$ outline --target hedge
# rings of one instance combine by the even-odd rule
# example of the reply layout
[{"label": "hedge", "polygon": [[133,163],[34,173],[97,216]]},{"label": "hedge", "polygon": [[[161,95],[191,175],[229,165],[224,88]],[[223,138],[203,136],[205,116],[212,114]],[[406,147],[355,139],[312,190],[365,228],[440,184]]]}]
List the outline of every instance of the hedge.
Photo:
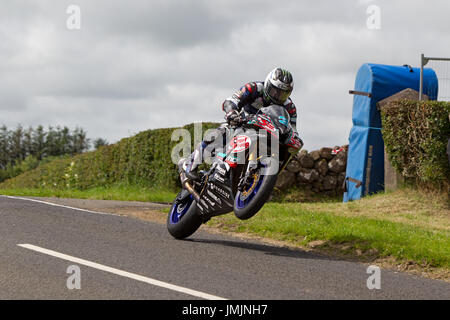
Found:
[{"label": "hedge", "polygon": [[[8,180],[0,184],[0,188],[38,188],[43,187],[57,189],[75,189],[84,190],[89,188],[119,184],[136,185],[174,190],[180,185],[176,165],[172,163],[171,156],[172,148],[181,141],[171,141],[172,132],[177,128],[164,128],[144,131],[132,137],[122,139],[118,143],[101,147],[95,151],[88,152],[72,157],[64,157],[40,166],[17,177]],[[202,123],[202,132],[217,127],[219,123]],[[189,131],[193,139],[194,136],[194,124],[190,124],[183,127]],[[195,141],[191,138],[191,149]]]},{"label": "hedge", "polygon": [[446,152],[447,143],[450,136],[450,123],[449,119],[450,107],[450,102],[398,100],[390,103],[381,110],[382,122],[382,133],[389,159],[396,170],[409,180],[419,184],[443,187],[450,185],[450,168]]}]

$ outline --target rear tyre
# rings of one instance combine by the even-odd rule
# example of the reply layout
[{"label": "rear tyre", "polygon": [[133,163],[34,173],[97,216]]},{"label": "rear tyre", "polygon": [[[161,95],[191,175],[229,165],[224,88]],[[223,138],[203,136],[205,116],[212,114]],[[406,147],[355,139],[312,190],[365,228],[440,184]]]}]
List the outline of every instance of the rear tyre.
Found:
[{"label": "rear tyre", "polygon": [[251,180],[251,186],[242,191],[238,191],[235,197],[234,210],[236,217],[242,220],[248,219],[255,215],[263,206],[268,200],[274,188],[275,184],[277,180],[277,174],[269,175],[264,175],[260,174],[264,171],[264,168],[260,168],[259,173],[253,176]]},{"label": "rear tyre", "polygon": [[201,225],[202,221],[201,217],[197,213],[197,207],[196,202],[190,194],[189,196],[180,203],[174,202],[169,212],[167,219],[167,228],[169,232],[174,238],[179,239],[183,239],[188,237],[194,233]]}]

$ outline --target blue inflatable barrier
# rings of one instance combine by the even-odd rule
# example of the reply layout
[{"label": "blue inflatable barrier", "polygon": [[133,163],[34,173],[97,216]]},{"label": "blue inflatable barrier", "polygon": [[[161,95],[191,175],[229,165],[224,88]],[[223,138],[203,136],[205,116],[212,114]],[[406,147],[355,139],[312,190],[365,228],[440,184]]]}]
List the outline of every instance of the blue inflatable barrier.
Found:
[{"label": "blue inflatable barrier", "polygon": [[[354,97],[352,114],[353,126],[350,133],[345,185],[344,202],[359,199],[364,196],[384,190],[384,144],[381,132],[381,116],[375,105],[380,101],[396,93],[408,88],[419,91],[420,79],[420,68],[412,68],[408,66],[393,66],[374,64],[364,64],[358,71],[355,82]],[[434,71],[425,67],[423,77],[423,92],[432,100],[436,100],[438,93],[438,80]]]},{"label": "blue inflatable barrier", "polygon": [[359,126],[353,126],[351,130],[349,139],[350,143],[348,153],[348,163],[351,162],[351,165],[347,164],[346,179],[346,191],[344,194],[344,202],[359,199],[365,195],[385,189],[384,188],[384,145],[380,128],[371,128]]}]

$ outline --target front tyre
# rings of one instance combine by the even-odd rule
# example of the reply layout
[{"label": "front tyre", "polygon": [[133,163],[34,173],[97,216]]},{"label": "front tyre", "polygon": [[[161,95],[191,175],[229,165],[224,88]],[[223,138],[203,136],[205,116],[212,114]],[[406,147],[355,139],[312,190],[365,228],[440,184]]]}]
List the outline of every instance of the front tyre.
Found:
[{"label": "front tyre", "polygon": [[167,218],[167,228],[169,232],[174,238],[179,239],[183,239],[191,235],[201,226],[202,222],[201,217],[197,213],[197,207],[196,202],[190,194],[188,197],[184,199],[180,202],[175,201],[172,205]]},{"label": "front tyre", "polygon": [[238,191],[235,197],[234,208],[234,212],[237,218],[244,220],[248,219],[255,215],[268,200],[277,180],[277,174],[267,175],[262,174],[264,168],[260,168],[260,170],[251,177],[250,180],[249,186],[240,191]]}]

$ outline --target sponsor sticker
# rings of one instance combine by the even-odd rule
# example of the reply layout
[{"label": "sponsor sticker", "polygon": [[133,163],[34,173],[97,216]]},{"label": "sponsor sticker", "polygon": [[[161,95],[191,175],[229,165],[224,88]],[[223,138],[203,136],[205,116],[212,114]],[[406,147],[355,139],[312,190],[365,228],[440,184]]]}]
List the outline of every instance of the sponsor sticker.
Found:
[{"label": "sponsor sticker", "polygon": [[238,135],[238,136],[233,138],[233,139],[230,143],[231,149],[232,147],[232,152],[237,153],[241,152],[249,148],[250,144],[251,144],[251,140],[248,136],[244,135]]},{"label": "sponsor sticker", "polygon": [[216,168],[217,172],[223,176],[226,174],[226,170],[220,166],[217,166]]},{"label": "sponsor sticker", "polygon": [[219,197],[218,197],[213,193],[211,191],[207,190],[207,194],[215,201],[220,205],[222,204],[222,202]]},{"label": "sponsor sticker", "polygon": [[211,207],[214,207],[216,205],[212,200],[207,197],[205,196],[207,195],[203,195],[203,198],[209,203]]},{"label": "sponsor sticker", "polygon": [[220,175],[216,173],[217,174],[214,174],[213,178],[219,181],[219,182],[223,183],[225,182],[224,178],[220,176]]},{"label": "sponsor sticker", "polygon": [[210,189],[216,192],[222,196],[227,199],[231,198],[230,197],[229,193],[216,185],[212,183],[210,184],[209,185]]}]

